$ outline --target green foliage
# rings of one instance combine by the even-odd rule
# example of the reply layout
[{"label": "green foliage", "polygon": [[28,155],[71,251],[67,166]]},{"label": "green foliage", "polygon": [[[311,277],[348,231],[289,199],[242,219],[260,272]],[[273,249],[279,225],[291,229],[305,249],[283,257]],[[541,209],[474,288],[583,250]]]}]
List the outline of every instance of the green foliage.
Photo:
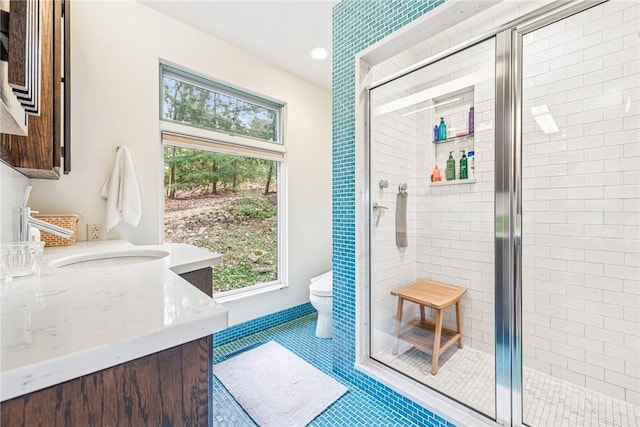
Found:
[{"label": "green foliage", "polygon": [[[206,233],[194,242],[190,242],[186,236],[182,239],[177,236],[165,236],[165,241],[191,243],[223,255],[223,263],[213,269],[213,286],[215,292],[223,292],[228,290],[242,288],[256,284],[276,280],[277,276],[276,270],[278,263],[277,238],[277,221],[275,215],[265,219],[250,219],[242,221],[237,220],[223,225],[211,223]],[[249,255],[257,250],[263,251],[263,255],[255,263],[249,259]],[[271,272],[263,273],[255,272],[255,269],[260,267],[271,268]]]},{"label": "green foliage", "polygon": [[276,213],[276,208],[267,198],[258,196],[250,196],[248,197],[244,197],[239,203],[232,205],[231,210],[233,213],[256,219],[265,219],[274,216]]},{"label": "green foliage", "polygon": [[255,264],[245,263],[228,267],[219,267],[215,268],[213,274],[214,292],[222,292],[234,289],[238,289],[260,283],[263,283],[275,280],[276,276],[275,272],[264,274],[252,273]]},{"label": "green foliage", "polygon": [[277,111],[242,100],[235,97],[220,93],[165,76],[163,80],[163,118],[197,127],[220,131],[231,134],[247,136],[267,141],[275,141],[277,136]]},{"label": "green foliage", "polygon": [[265,185],[269,174],[269,165],[272,161],[237,156],[200,150],[195,150],[165,145],[164,154],[165,172],[164,177],[165,187],[168,197],[174,198],[177,191],[197,192],[203,194],[218,194],[221,189],[236,191],[245,181]]},{"label": "green foliage", "polygon": [[[199,127],[248,136],[270,141],[276,139],[277,117],[274,111],[222,94],[214,92],[180,81],[165,76],[163,95],[163,118]],[[178,191],[218,194],[221,189],[236,191],[244,183],[250,181],[260,183],[265,186],[265,194],[272,185],[273,162],[264,160],[202,150],[195,150],[172,146],[165,146],[164,154],[165,170],[165,187],[167,197],[175,198]]]}]

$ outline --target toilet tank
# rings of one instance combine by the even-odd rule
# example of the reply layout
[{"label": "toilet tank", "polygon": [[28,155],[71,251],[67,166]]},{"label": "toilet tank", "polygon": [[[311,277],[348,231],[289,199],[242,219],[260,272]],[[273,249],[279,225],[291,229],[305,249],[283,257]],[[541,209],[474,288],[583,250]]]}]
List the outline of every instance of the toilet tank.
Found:
[{"label": "toilet tank", "polygon": [[319,296],[332,296],[333,276],[331,271],[325,273],[315,277],[311,278],[310,291],[311,294]]}]

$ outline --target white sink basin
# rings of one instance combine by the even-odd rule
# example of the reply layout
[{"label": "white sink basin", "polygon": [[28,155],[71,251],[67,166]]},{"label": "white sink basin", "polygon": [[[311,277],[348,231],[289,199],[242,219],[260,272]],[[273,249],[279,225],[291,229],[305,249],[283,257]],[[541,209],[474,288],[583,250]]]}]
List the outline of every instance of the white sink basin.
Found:
[{"label": "white sink basin", "polygon": [[163,250],[153,249],[133,249],[114,250],[74,255],[57,259],[50,262],[48,267],[59,268],[69,268],[76,269],[93,268],[116,267],[131,265],[157,260],[168,256],[169,252]]}]

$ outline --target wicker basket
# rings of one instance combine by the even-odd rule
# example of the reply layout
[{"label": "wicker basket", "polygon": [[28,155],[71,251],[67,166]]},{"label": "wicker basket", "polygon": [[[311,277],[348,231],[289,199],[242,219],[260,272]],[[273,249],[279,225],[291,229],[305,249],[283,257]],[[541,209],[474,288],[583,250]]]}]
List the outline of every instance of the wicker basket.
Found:
[{"label": "wicker basket", "polygon": [[41,240],[45,242],[45,247],[58,246],[64,246],[76,244],[77,234],[77,225],[79,218],[79,214],[43,214],[39,213],[37,214],[32,214],[33,217],[52,224],[74,231],[74,235],[67,239],[41,230]]}]

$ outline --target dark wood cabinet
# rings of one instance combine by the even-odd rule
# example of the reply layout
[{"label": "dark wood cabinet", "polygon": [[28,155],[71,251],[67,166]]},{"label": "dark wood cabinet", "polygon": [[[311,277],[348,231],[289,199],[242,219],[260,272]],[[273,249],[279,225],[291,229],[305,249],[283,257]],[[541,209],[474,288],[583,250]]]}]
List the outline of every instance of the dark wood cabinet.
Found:
[{"label": "dark wood cabinet", "polygon": [[213,295],[212,268],[210,267],[205,268],[186,273],[181,274],[180,276],[210,297]]},{"label": "dark wood cabinet", "polygon": [[[57,426],[63,427],[83,426],[212,426],[211,398],[212,388],[212,337],[208,336],[41,390],[0,403],[0,426]],[[185,279],[211,296],[212,292],[212,268],[206,268],[180,275]]]},{"label": "dark wood cabinet", "polygon": [[200,339],[41,390],[0,403],[0,424],[4,426],[57,426],[64,427],[83,426],[208,426],[211,412],[209,408],[211,381],[210,336]]},{"label": "dark wood cabinet", "polygon": [[8,83],[23,109],[33,114],[38,114],[39,104],[38,92],[39,88],[38,82],[41,76],[40,63],[37,56],[40,36],[40,27],[34,17],[39,17],[38,1],[26,0],[11,2],[11,10],[9,22],[8,55],[11,60],[8,64]]},{"label": "dark wood cabinet", "polygon": [[[41,26],[40,27],[41,42],[40,54],[39,115],[28,115],[28,136],[0,134],[0,158],[7,163],[24,174],[32,178],[58,179],[61,172],[61,160],[64,155],[65,162],[63,170],[66,174],[70,169],[70,141],[69,64],[70,47],[69,42],[69,20],[70,0],[38,0]],[[22,0],[12,0],[10,5],[19,4]],[[9,66],[13,60],[9,55]]]}]

